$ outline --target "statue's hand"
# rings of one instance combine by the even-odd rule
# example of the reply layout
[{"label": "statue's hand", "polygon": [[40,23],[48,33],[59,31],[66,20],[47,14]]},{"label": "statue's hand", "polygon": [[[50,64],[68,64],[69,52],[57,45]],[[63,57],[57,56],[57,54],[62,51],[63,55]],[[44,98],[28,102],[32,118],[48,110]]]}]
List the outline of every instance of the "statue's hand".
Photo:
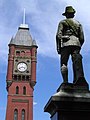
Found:
[{"label": "statue's hand", "polygon": [[61,53],[60,49],[57,49],[58,54],[62,54]]}]

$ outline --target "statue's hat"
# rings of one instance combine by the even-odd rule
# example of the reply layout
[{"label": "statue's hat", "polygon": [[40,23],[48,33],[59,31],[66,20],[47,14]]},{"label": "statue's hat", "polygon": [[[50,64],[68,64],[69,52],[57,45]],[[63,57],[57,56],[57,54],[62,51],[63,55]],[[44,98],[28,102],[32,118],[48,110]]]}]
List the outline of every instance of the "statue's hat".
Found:
[{"label": "statue's hat", "polygon": [[72,13],[73,14],[76,12],[74,8],[71,6],[67,6],[65,10],[65,11],[66,12],[61,15],[66,16],[66,14]]}]

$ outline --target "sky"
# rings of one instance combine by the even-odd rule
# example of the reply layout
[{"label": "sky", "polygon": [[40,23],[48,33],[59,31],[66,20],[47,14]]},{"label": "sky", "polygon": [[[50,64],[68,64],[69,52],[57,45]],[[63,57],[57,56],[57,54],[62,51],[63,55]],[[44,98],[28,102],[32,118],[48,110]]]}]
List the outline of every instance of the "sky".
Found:
[{"label": "sky", "polygon": [[[13,35],[14,37],[19,27],[23,20],[23,11],[25,7],[26,13],[26,24],[28,24],[30,29],[30,33],[32,37],[32,38],[36,40],[38,46],[37,63],[37,83],[35,87],[34,94],[34,120],[42,120],[42,118],[45,120],[50,120],[50,116],[49,114],[44,112],[44,107],[52,95],[56,93],[56,91],[63,80],[62,79],[60,71],[60,66],[59,61],[60,63],[60,57],[57,53],[56,48],[56,40],[55,38],[59,21],[65,18],[61,15],[65,10],[65,6],[71,5],[75,8],[76,12],[75,20],[76,18],[83,26],[85,41],[84,45],[82,47],[81,53],[83,57],[83,65],[84,69],[85,77],[89,85],[90,83],[89,77],[90,63],[89,65],[90,57],[90,39],[89,41],[90,33],[89,35],[90,29],[90,0],[8,0],[0,0],[0,120],[5,120],[6,108],[7,101],[6,80],[7,67],[8,59],[8,45]],[[69,60],[68,66],[69,70],[69,82],[72,82],[73,77],[72,70],[72,63],[70,59]]]}]

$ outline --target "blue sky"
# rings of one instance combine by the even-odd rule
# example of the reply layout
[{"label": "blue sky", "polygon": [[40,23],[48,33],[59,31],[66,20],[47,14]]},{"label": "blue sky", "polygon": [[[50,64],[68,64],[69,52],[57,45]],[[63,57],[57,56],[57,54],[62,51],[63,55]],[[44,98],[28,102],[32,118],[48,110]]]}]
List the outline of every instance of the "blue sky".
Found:
[{"label": "blue sky", "polygon": [[[56,51],[55,37],[57,29],[58,24],[60,20],[65,19],[62,15],[63,11],[64,13],[64,9],[67,5],[71,5],[77,10],[75,18],[79,20],[83,26],[83,28],[85,36],[85,42],[82,48],[81,52],[83,56],[83,63],[85,74],[86,79],[89,84],[90,84],[89,76],[90,64],[89,66],[90,56],[90,42],[89,38],[90,28],[90,0],[8,0],[0,0],[0,97],[0,120],[5,120],[6,106],[7,101],[6,80],[7,63],[8,59],[8,45],[13,35],[14,37],[16,33],[20,24],[22,23],[23,19],[23,10],[25,7],[26,11],[26,22],[29,26],[30,30],[30,33],[35,40],[36,40],[39,47],[38,50],[38,54],[37,61],[38,59],[37,66],[37,83],[35,87],[34,96],[34,120],[42,120],[42,118],[45,120],[50,120],[50,116],[49,114],[44,112],[44,107],[47,102],[52,95],[54,94],[61,83],[62,82],[62,78],[60,72],[59,57]],[[72,82],[72,73],[71,60],[69,60],[69,65],[68,63],[69,71],[69,82]]]}]

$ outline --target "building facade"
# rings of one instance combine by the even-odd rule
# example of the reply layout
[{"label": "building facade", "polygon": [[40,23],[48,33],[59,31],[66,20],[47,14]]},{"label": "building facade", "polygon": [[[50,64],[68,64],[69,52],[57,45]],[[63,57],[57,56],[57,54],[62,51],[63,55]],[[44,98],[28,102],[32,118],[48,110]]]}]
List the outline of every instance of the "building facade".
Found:
[{"label": "building facade", "polygon": [[33,120],[33,95],[34,87],[36,83],[36,69],[37,57],[36,59],[37,53],[37,48],[38,48],[36,44],[35,40],[33,40],[29,32],[29,28],[27,24],[21,24],[14,38],[11,38],[11,40],[9,44],[8,64],[7,73],[6,81],[7,83],[7,90],[8,94],[7,99],[6,119],[7,120]]}]

